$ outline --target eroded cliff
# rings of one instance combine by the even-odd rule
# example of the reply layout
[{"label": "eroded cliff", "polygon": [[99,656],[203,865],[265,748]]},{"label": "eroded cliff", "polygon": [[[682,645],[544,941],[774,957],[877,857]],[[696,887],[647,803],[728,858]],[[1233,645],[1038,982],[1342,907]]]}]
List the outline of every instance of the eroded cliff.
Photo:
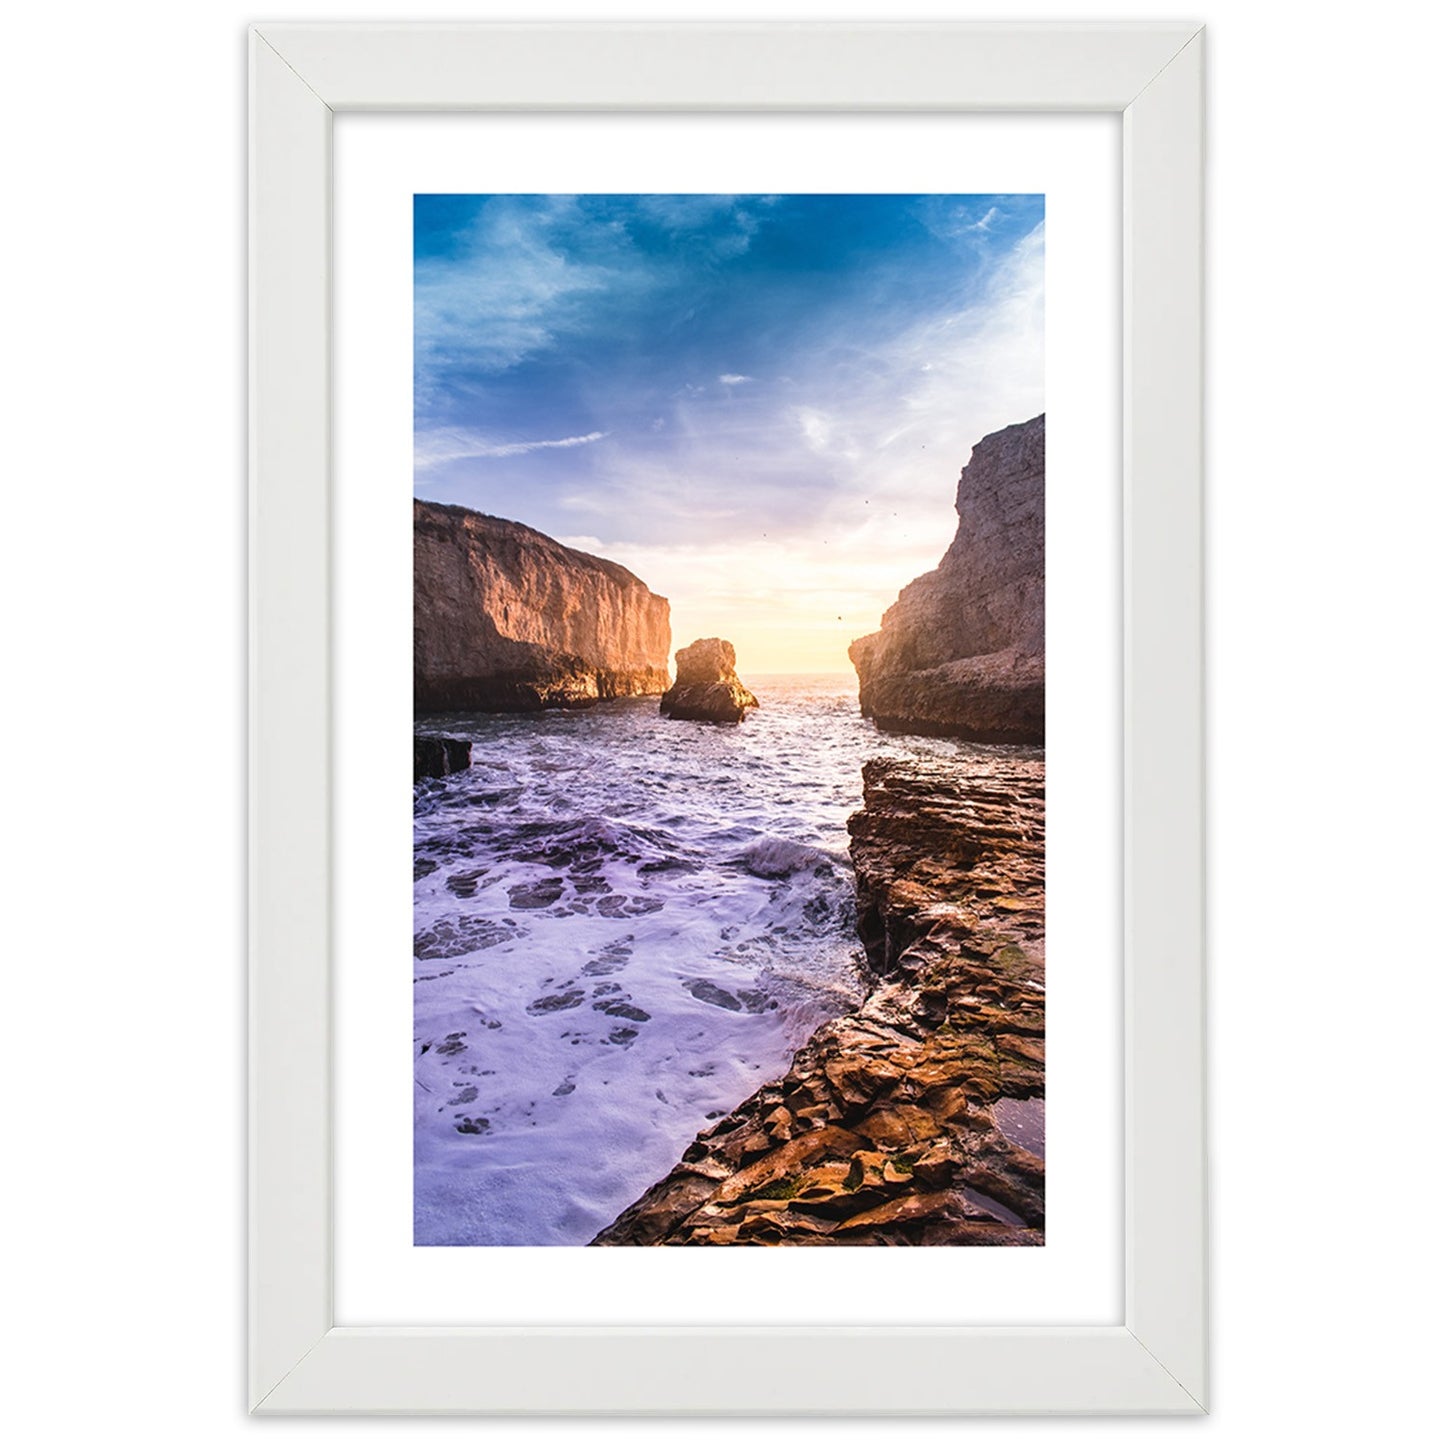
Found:
[{"label": "eroded cliff", "polygon": [[623,566],[565,546],[526,526],[458,507],[418,500],[414,502],[414,705],[418,713],[449,711],[532,711],[550,707],[585,707],[608,697],[661,694],[668,687],[669,606]]},{"label": "eroded cliff", "polygon": [[979,741],[1042,743],[1044,738],[1044,525],[1045,417],[1041,416],[988,435],[977,443],[959,481],[956,504],[960,523],[954,540],[937,568],[907,585],[882,620],[881,631],[853,642],[849,652],[859,676],[861,711],[884,729],[961,737]]}]

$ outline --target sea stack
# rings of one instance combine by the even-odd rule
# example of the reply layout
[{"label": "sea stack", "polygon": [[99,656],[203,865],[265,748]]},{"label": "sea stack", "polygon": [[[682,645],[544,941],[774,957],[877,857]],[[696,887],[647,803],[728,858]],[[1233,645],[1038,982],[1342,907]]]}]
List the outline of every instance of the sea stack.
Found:
[{"label": "sea stack", "polygon": [[735,649],[730,642],[717,638],[706,638],[681,649],[676,653],[677,679],[661,698],[661,712],[669,718],[717,722],[740,722],[748,709],[758,707],[757,699],[741,682],[737,675]]},{"label": "sea stack", "polygon": [[906,586],[883,618],[881,631],[854,642],[848,651],[859,675],[861,712],[885,730],[960,737],[977,741],[1042,744],[1044,740],[1044,555],[1045,416],[988,435],[976,444],[960,478],[957,493],[958,531],[938,567]]},{"label": "sea stack", "polygon": [[468,711],[519,712],[590,706],[605,698],[663,693],[668,683],[667,660],[671,642],[669,604],[622,566],[566,546],[526,526],[459,507],[418,500],[414,502],[414,705],[417,713]]}]

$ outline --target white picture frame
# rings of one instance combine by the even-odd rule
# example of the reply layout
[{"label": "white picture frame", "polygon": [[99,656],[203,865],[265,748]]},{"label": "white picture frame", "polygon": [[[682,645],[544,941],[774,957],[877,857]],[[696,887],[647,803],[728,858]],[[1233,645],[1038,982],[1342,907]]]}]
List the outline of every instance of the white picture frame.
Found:
[{"label": "white picture frame", "polygon": [[[249,1398],[253,1414],[815,1414],[1202,1413],[1207,1401],[1203,1019],[1201,482],[1202,28],[1192,24],[256,25],[250,35],[250,1210]],[[900,111],[1107,111],[1122,114],[1124,718],[1124,1321],[1101,1327],[343,1328],[332,1323],[331,845],[331,119],[338,110],[387,110]]]}]

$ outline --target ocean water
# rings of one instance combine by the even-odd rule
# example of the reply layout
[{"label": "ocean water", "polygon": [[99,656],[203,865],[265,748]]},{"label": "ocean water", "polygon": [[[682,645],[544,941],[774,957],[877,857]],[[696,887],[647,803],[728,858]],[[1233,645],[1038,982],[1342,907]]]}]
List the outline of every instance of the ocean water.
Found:
[{"label": "ocean water", "polygon": [[472,739],[472,769],[415,787],[414,1239],[422,1245],[582,1245],[673,1166],[698,1130],[786,1071],[793,1053],[819,1025],[862,997],[865,970],[856,930],[846,819],[861,804],[861,766],[867,757],[900,753],[966,760],[979,749],[954,741],[885,736],[859,716],[852,676],[750,678],[762,706],[738,727],[664,720],[655,699],[618,700],[584,712],[418,719],[418,730]]}]

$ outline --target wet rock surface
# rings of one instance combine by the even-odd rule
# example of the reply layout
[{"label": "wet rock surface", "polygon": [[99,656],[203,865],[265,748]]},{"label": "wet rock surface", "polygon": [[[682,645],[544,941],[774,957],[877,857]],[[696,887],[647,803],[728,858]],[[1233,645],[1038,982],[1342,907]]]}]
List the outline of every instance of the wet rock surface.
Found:
[{"label": "wet rock surface", "polygon": [[979,440],[961,475],[957,493],[958,531],[938,567],[906,586],[883,618],[881,631],[854,642],[848,651],[859,676],[861,711],[885,730],[960,737],[981,741],[1038,744],[1044,739],[1045,419],[1042,415]]},{"label": "wet rock surface", "polygon": [[718,722],[740,722],[748,710],[758,706],[758,700],[741,682],[737,674],[735,650],[731,643],[719,638],[698,639],[676,653],[677,679],[663,695],[660,706],[664,716],[677,719]]},{"label": "wet rock surface", "polygon": [[414,705],[417,712],[528,712],[551,708],[584,708],[609,698],[662,693],[668,684],[669,604],[619,564],[570,548],[526,526],[459,507],[418,500],[414,502]]},{"label": "wet rock surface", "polygon": [[472,743],[465,739],[438,736],[418,735],[414,737],[414,782],[426,778],[440,778],[469,768],[471,764]]},{"label": "wet rock surface", "polygon": [[972,762],[967,774],[924,760],[872,760],[864,768],[864,808],[850,820],[860,934],[877,980],[861,1006],[821,1027],[795,1055],[790,1070],[701,1133],[673,1169],[595,1238],[597,1245],[788,1244],[831,1245],[1039,1245],[1044,1230],[1044,764],[1041,757],[998,754]]}]

